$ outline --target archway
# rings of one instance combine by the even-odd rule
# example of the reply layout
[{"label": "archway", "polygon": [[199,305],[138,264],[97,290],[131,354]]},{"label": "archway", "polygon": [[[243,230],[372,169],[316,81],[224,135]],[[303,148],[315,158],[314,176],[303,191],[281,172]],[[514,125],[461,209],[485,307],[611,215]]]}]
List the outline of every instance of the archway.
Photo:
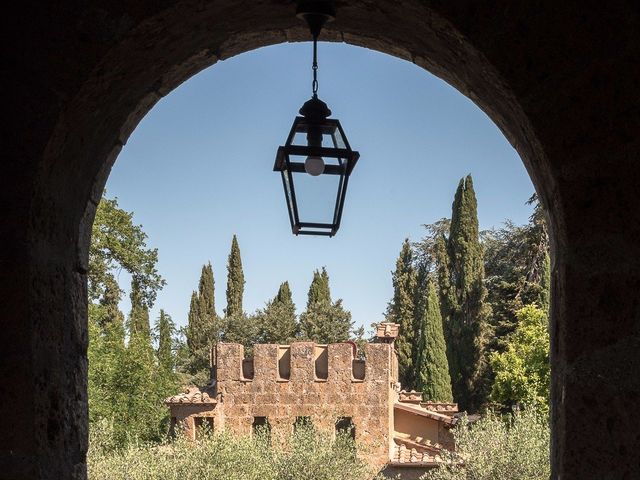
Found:
[{"label": "archway", "polygon": [[[552,325],[554,476],[558,478],[619,477],[637,472],[638,466],[623,461],[640,448],[633,426],[620,420],[638,397],[638,383],[615,365],[638,365],[638,305],[631,293],[640,287],[638,271],[640,221],[634,189],[640,170],[633,162],[640,148],[633,111],[638,105],[630,79],[621,74],[638,52],[638,17],[633,8],[602,12],[588,19],[568,10],[523,5],[479,6],[473,4],[439,5],[410,0],[339,4],[339,19],[328,27],[325,38],[365,46],[407,59],[434,73],[474,100],[495,122],[518,151],[549,214],[554,252]],[[2,392],[5,437],[0,444],[11,475],[38,478],[83,478],[86,443],[86,267],[88,239],[95,206],[113,161],[138,121],[158,100],[186,78],[216,61],[260,46],[306,38],[306,32],[295,20],[292,1],[202,3],[184,0],[165,7],[150,4],[97,6],[25,13],[30,22],[25,32],[35,53],[43,43],[60,55],[38,52],[28,59],[14,58],[28,79],[12,99],[22,143],[12,143],[8,151],[19,160],[2,181],[5,204],[10,206],[5,236],[10,246],[3,261],[10,280],[3,280],[8,306],[3,377],[15,390]],[[594,438],[599,444],[598,458],[589,455]],[[606,80],[613,72],[621,75],[616,85]],[[586,59],[601,61],[584,67]],[[599,38],[597,49],[588,40]],[[606,170],[597,168],[606,160]]]}]

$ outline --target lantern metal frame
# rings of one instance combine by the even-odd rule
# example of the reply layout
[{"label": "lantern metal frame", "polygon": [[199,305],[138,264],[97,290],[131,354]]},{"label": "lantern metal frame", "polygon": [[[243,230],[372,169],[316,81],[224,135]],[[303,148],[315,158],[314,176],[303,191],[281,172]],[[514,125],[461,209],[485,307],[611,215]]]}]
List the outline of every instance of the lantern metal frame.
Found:
[{"label": "lantern metal frame", "polygon": [[[340,227],[349,178],[359,158],[359,152],[352,150],[340,122],[336,119],[312,119],[302,116],[297,116],[294,121],[285,145],[278,148],[273,170],[281,173],[282,180],[292,231],[294,235],[309,235],[334,236]],[[336,159],[336,164],[327,164],[322,175],[340,175],[339,180],[332,223],[323,223],[301,221],[299,214],[293,174],[306,172],[304,162],[294,161],[291,156],[317,156]],[[334,147],[292,145],[296,133],[308,133],[310,128],[316,128],[321,130],[323,135],[330,135]],[[337,133],[344,144],[344,148],[340,148]]]},{"label": "lantern metal frame", "polygon": [[[297,16],[306,22],[313,39],[313,69],[312,98],[305,103],[299,112],[302,116],[296,117],[284,146],[278,148],[273,170],[281,173],[282,180],[292,232],[296,235],[311,235],[334,236],[340,226],[349,178],[360,156],[358,152],[352,150],[342,127],[337,119],[329,119],[331,112],[325,103],[318,98],[318,81],[317,44],[320,33],[325,23],[335,20],[336,13],[333,0],[298,0]],[[332,221],[331,223],[308,222],[300,219],[298,204],[294,182],[294,173],[306,173],[305,163],[294,161],[291,157],[318,157],[335,159],[335,164],[325,164],[322,171],[315,172],[309,171],[313,176],[324,175],[340,175]],[[293,145],[296,134],[306,134],[307,145]],[[329,136],[333,147],[322,146],[322,138]]]}]

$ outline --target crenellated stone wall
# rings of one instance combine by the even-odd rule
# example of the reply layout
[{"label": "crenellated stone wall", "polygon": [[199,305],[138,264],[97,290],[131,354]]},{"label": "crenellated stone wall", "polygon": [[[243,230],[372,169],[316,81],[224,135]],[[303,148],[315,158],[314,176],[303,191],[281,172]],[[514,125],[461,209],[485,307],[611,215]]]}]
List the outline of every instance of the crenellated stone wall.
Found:
[{"label": "crenellated stone wall", "polygon": [[[254,417],[267,417],[273,434],[277,436],[290,436],[297,417],[309,417],[316,428],[334,431],[336,420],[342,417],[350,417],[355,427],[355,439],[362,447],[361,453],[371,464],[382,465],[390,460],[390,439],[393,431],[392,414],[395,393],[393,389],[396,379],[392,376],[394,360],[392,344],[374,343],[365,345],[364,379],[356,378],[362,367],[362,361],[355,358],[353,345],[349,343],[318,345],[312,342],[297,342],[287,346],[264,344],[254,346],[253,367],[253,379],[243,376],[244,349],[241,345],[221,343],[216,346],[217,363],[215,367],[219,402],[216,426],[240,434],[250,434]],[[286,367],[281,359],[286,358],[287,350],[290,357],[290,371],[289,378],[280,374]]]}]

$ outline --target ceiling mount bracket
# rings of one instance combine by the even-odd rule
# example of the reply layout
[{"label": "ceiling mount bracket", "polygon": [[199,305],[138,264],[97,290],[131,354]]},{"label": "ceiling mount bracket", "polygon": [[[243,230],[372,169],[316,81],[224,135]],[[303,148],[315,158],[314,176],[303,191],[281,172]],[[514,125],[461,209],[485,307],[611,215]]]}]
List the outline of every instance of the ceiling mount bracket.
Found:
[{"label": "ceiling mount bracket", "polygon": [[300,0],[297,5],[296,16],[301,19],[305,20],[314,39],[317,39],[322,29],[326,23],[335,20],[336,14],[335,7],[332,0]]}]

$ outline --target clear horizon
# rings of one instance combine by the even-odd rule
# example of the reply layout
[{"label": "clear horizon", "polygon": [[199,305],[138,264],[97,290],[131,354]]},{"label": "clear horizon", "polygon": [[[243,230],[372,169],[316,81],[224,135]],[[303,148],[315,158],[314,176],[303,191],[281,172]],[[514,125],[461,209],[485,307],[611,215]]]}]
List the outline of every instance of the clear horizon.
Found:
[{"label": "clear horizon", "polygon": [[[272,169],[277,147],[283,143],[300,106],[311,96],[310,42],[266,47],[220,62],[190,79],[159,102],[139,124],[118,158],[107,183],[108,197],[117,197],[121,208],[134,212],[134,220],[148,234],[148,246],[159,249],[158,270],[167,282],[149,315],[153,323],[162,307],[180,327],[185,325],[192,291],[197,289],[201,266],[211,260],[216,282],[216,309],[220,315],[225,307],[226,264],[233,233],[238,235],[246,282],[243,308],[250,314],[275,295],[281,282],[289,280],[298,312],[303,312],[314,269],[327,267],[333,299],[342,298],[358,327],[380,321],[392,293],[391,274],[404,237],[416,242],[425,233],[422,225],[450,216],[452,199],[459,179],[470,172],[474,178],[481,230],[500,226],[507,218],[518,224],[526,223],[532,208],[524,204],[535,190],[520,158],[496,126],[474,103],[443,81],[409,62],[359,47],[324,43],[319,44],[319,94],[342,124],[351,146],[362,154],[350,180],[341,229],[334,238],[293,236],[290,230],[280,178]],[[127,293],[120,306],[128,314],[128,277],[123,272],[118,279]]]}]

